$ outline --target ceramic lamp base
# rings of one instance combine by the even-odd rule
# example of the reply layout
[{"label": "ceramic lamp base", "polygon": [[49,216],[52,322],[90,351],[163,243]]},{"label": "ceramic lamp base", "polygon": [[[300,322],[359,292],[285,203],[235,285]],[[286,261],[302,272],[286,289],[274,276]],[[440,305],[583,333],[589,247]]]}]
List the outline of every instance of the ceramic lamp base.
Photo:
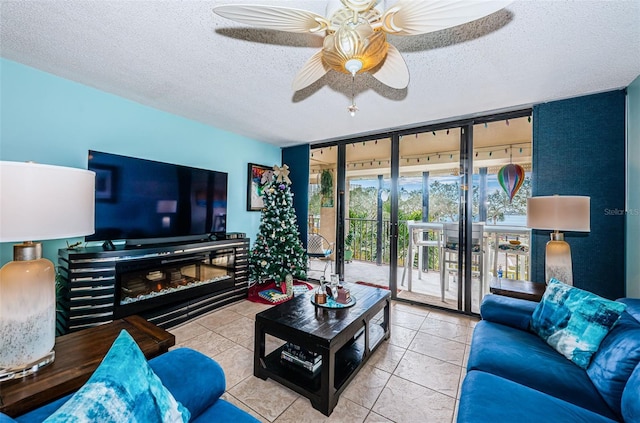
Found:
[{"label": "ceramic lamp base", "polygon": [[552,240],[546,244],[545,265],[545,279],[547,284],[552,277],[568,285],[573,285],[571,253],[569,244],[563,240],[561,236],[563,234],[552,233]]},{"label": "ceramic lamp base", "polygon": [[52,363],[55,358],[55,353],[52,349],[51,351],[41,358],[32,362],[25,364],[15,368],[0,368],[0,382],[20,378],[27,376],[36,372],[47,365]]},{"label": "ceramic lamp base", "polygon": [[41,246],[37,243],[26,243],[14,246],[14,260],[4,265],[0,271],[0,380],[25,376],[52,362],[55,356],[52,352],[55,342],[56,297],[55,290],[55,268],[51,261],[41,258]]}]

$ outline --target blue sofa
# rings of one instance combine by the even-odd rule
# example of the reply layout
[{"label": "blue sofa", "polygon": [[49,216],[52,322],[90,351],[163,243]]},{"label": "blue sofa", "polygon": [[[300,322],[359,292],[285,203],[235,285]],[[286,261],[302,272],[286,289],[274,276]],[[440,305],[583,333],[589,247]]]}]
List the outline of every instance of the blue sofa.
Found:
[{"label": "blue sofa", "polygon": [[474,329],[466,375],[462,385],[458,415],[458,423],[507,422],[613,422],[640,423],[640,299],[619,299],[628,306],[616,324],[602,341],[586,370],[579,367],[559,353],[529,329],[530,319],[538,303],[496,295],[486,296],[481,306],[482,319]]},{"label": "blue sofa", "polygon": [[[225,375],[219,364],[210,358],[196,351],[186,348],[178,348],[150,360],[149,365],[162,383],[181,404],[188,409],[191,414],[190,422],[200,422],[198,423],[221,421],[254,423],[259,421],[249,414],[232,404],[220,398],[225,390]],[[0,413],[0,423],[19,422],[41,422],[55,411],[72,396],[69,395],[13,419]]]}]

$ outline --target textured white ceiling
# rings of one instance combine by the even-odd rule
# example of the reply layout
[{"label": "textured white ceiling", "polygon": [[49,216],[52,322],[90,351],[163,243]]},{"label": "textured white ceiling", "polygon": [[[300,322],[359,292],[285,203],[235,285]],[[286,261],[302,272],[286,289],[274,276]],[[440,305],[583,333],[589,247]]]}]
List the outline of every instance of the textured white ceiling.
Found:
[{"label": "textured white ceiling", "polygon": [[360,110],[354,119],[345,111],[350,101],[351,77],[331,72],[311,86],[294,94],[290,83],[305,61],[322,46],[320,36],[293,34],[242,26],[211,13],[215,4],[251,3],[289,6],[325,14],[326,1],[227,0],[223,1],[103,1],[70,0],[60,1],[0,1],[0,49],[3,57],[166,111],[259,140],[283,146],[341,138],[498,111],[628,86],[640,73],[640,0],[586,1],[517,1],[499,12],[469,24],[434,33],[410,37],[389,37],[408,63],[411,79],[407,89],[397,90],[386,87],[367,74],[357,78],[355,98]]}]

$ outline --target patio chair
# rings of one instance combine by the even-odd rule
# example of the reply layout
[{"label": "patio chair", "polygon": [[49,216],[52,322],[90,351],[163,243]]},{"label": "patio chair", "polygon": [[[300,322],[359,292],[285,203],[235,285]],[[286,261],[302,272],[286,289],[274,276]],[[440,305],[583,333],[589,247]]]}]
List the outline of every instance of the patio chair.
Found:
[{"label": "patio chair", "polygon": [[326,279],[326,270],[329,265],[331,269],[331,273],[333,273],[333,261],[331,257],[334,251],[334,243],[330,243],[326,238],[318,234],[309,234],[307,244],[307,254],[309,261],[308,266],[308,270],[310,270],[310,262],[312,259],[325,261],[323,273]]},{"label": "patio chair", "polygon": [[[412,269],[413,263],[415,259],[416,251],[418,254],[418,277],[421,281],[423,270],[422,264],[423,262],[423,252],[425,248],[437,248],[438,254],[440,257],[441,245],[441,231],[429,228],[422,229],[413,229],[412,232],[410,241],[412,244],[412,253],[410,258],[409,253],[407,248],[407,256],[400,285],[404,286],[404,282],[407,269]],[[433,239],[428,238],[430,233],[434,234]],[[408,225],[414,221],[409,221]],[[411,291],[411,287],[409,285],[409,291]]]},{"label": "patio chair", "polygon": [[[449,273],[453,270],[458,271],[457,264],[458,260],[457,257],[459,246],[459,227],[457,222],[453,223],[445,223],[443,230],[443,242],[441,272],[441,299],[444,303],[445,291],[449,289]],[[479,301],[483,298],[484,271],[483,267],[484,259],[483,255],[484,244],[483,240],[484,234],[484,223],[473,223],[472,228],[472,265],[477,268],[476,274],[478,274],[479,280]],[[448,267],[451,264],[455,264],[455,268]]]}]

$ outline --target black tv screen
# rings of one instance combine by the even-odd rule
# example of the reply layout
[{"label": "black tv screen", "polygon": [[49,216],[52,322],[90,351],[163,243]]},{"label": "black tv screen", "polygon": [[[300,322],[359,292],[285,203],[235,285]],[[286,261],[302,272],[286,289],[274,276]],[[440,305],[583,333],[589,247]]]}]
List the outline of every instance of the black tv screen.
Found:
[{"label": "black tv screen", "polygon": [[213,235],[223,235],[226,231],[227,195],[227,173],[118,155],[96,151],[89,151],[88,169],[96,173],[95,212],[95,234],[85,237],[87,241],[103,241],[126,240],[128,244],[143,244],[189,240],[204,240]]}]

